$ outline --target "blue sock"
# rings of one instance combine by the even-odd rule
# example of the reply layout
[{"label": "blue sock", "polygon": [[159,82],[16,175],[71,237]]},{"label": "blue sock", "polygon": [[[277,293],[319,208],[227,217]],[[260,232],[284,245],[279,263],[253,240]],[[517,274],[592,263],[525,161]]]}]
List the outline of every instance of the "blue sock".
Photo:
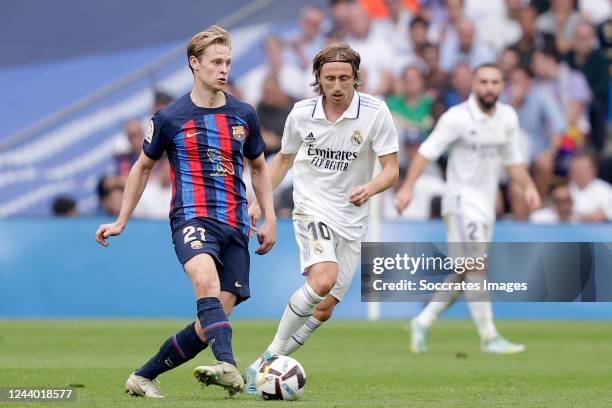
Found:
[{"label": "blue sock", "polygon": [[175,335],[167,339],[161,347],[158,353],[148,361],[145,365],[135,372],[135,374],[149,379],[154,379],[159,375],[180,365],[190,360],[203,350],[208,346],[208,342],[203,342],[196,333],[195,322],[190,324]]},{"label": "blue sock", "polygon": [[232,330],[229,322],[221,304],[218,298],[212,297],[206,297],[198,300],[197,303],[198,317],[204,330],[205,335],[217,360],[229,363],[235,366],[237,365],[233,356],[231,343],[232,339]]}]

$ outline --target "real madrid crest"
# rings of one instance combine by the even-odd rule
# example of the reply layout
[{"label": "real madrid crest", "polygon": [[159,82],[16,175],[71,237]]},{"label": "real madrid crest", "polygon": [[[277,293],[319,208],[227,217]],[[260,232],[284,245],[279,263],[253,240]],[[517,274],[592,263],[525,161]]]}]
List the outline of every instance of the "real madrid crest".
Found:
[{"label": "real madrid crest", "polygon": [[353,145],[358,146],[362,144],[362,136],[360,130],[356,129],[353,133],[351,137],[351,141]]},{"label": "real madrid crest", "polygon": [[234,125],[236,126],[232,126],[232,137],[236,140],[240,142],[241,141],[245,138],[245,130],[244,126],[240,125]]},{"label": "real madrid crest", "polygon": [[321,255],[324,251],[324,249],[322,245],[318,242],[316,242],[314,246],[314,252],[319,255]]}]

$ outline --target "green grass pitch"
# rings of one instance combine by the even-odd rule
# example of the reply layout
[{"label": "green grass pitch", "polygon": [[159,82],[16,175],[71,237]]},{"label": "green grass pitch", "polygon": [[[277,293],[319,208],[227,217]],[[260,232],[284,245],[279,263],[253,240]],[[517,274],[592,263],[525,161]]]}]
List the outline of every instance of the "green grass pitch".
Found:
[{"label": "green grass pitch", "polygon": [[[24,406],[143,407],[263,407],[276,406],[309,407],[612,407],[612,325],[608,322],[499,321],[497,326],[508,339],[526,343],[527,351],[521,355],[497,356],[480,354],[476,331],[470,321],[441,321],[430,331],[429,354],[413,355],[408,352],[408,333],[404,330],[405,322],[376,322],[330,321],[294,356],[302,363],[308,376],[305,397],[299,402],[264,402],[241,395],[234,399],[226,399],[224,390],[212,386],[203,388],[192,377],[192,367],[212,361],[212,354],[208,349],[190,362],[160,377],[162,389],[168,397],[163,402],[130,397],[123,393],[123,383],[129,374],[153,354],[167,337],[182,328],[188,322],[174,320],[0,321],[0,387],[17,386],[66,386],[78,383],[76,403],[20,404]],[[234,321],[234,351],[241,370],[262,351],[273,335],[276,326],[274,321]],[[20,406],[16,404],[0,403],[0,406]]]}]

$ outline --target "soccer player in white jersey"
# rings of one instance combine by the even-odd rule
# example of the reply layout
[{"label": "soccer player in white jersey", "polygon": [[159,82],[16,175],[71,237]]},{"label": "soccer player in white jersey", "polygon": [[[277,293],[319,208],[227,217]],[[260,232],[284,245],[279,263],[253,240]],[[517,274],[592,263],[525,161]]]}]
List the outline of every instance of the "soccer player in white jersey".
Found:
[{"label": "soccer player in white jersey", "polygon": [[[400,213],[409,205],[415,183],[430,161],[435,160],[448,148],[447,186],[442,202],[447,241],[467,243],[467,251],[478,252],[477,256],[482,255],[491,240],[495,215],[495,201],[501,167],[505,167],[512,181],[522,188],[527,205],[532,210],[540,206],[540,198],[524,164],[518,145],[519,127],[517,114],[511,106],[497,101],[503,89],[502,73],[496,65],[484,64],[475,69],[472,93],[467,101],[452,108],[443,114],[433,132],[421,146],[409,169],[408,174],[396,197],[396,207]],[[481,351],[503,354],[524,352],[524,345],[512,343],[499,335],[494,324],[491,302],[481,292],[465,291],[466,299],[481,339]],[[420,314],[411,321],[412,340],[410,349],[416,353],[426,352],[426,332],[436,319],[461,293],[437,293]],[[454,278],[483,283],[484,271],[472,271]]]},{"label": "soccer player in white jersey", "polygon": [[[317,54],[313,60],[314,88],[319,97],[297,102],[286,120],[281,149],[271,162],[269,169],[273,189],[279,185],[289,169],[293,166],[293,193],[294,203],[293,220],[296,240],[300,250],[301,273],[307,276],[306,282],[291,296],[280,321],[276,335],[262,357],[268,359],[276,355],[288,355],[300,347],[321,324],[330,318],[334,308],[342,299],[349,287],[360,257],[360,245],[366,234],[369,209],[368,199],[392,186],[398,179],[399,173],[397,161],[398,137],[389,109],[384,102],[366,94],[358,92],[360,55],[346,44],[330,44]],[[247,371],[247,393],[255,393],[255,371],[259,363],[259,358]],[[260,213],[255,201],[251,206],[250,211],[254,222]],[[376,159],[380,162],[382,170],[376,177],[372,178]]]}]

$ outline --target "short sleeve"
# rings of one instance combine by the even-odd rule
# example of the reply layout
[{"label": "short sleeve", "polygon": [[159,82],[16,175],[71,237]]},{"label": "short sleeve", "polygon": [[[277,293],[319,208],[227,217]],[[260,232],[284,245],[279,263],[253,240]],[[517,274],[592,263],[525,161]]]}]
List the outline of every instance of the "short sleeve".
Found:
[{"label": "short sleeve", "polygon": [[391,114],[387,105],[383,101],[381,110],[376,119],[374,126],[374,133],[372,139],[372,148],[377,156],[383,156],[388,154],[397,152],[399,148],[398,134]]},{"label": "short sleeve", "polygon": [[246,158],[250,160],[253,160],[259,157],[263,152],[265,146],[261,134],[259,122],[258,118],[254,110],[251,108],[248,118],[249,133],[244,145],[243,149],[243,153]]},{"label": "short sleeve", "polygon": [[282,138],[281,143],[281,153],[286,154],[295,154],[299,149],[302,143],[302,140],[294,124],[295,120],[294,116],[294,112],[293,110],[288,116],[286,120]]},{"label": "short sleeve", "polygon": [[453,111],[451,110],[444,113],[439,120],[432,132],[419,148],[419,153],[424,156],[427,160],[432,161],[437,160],[458,137],[459,133],[453,130],[452,119]]},{"label": "short sleeve", "polygon": [[145,138],[143,144],[143,151],[148,157],[154,160],[158,160],[166,149],[170,136],[168,131],[169,127],[164,121],[162,116],[158,110],[149,123],[145,134]]},{"label": "short sleeve", "polygon": [[510,112],[509,122],[506,129],[507,141],[502,150],[502,159],[505,166],[524,164],[524,161],[521,153],[519,141],[519,124],[518,117],[513,108]]},{"label": "short sleeve", "polygon": [[570,98],[572,102],[576,102],[584,104],[589,102],[591,98],[591,93],[587,82],[585,76],[581,72],[577,71],[571,71],[569,93],[570,91]]}]

